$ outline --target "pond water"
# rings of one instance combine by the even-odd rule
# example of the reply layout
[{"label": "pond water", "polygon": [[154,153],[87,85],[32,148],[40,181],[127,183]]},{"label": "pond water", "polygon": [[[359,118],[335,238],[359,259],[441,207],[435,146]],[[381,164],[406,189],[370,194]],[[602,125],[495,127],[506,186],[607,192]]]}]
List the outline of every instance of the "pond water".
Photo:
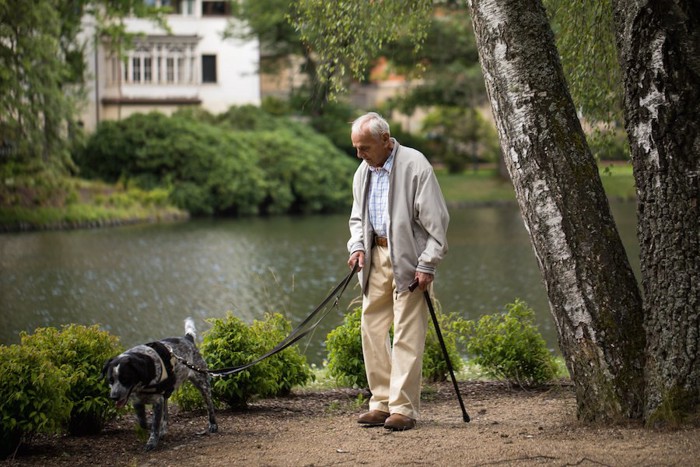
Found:
[{"label": "pond water", "polygon": [[[0,234],[0,344],[18,343],[20,331],[32,332],[35,328],[73,323],[98,325],[116,335],[125,346],[182,334],[184,317],[194,317],[200,334],[210,328],[205,319],[223,317],[230,312],[250,323],[270,311],[283,313],[295,325],[301,322],[347,273],[345,245],[348,237],[347,215],[327,216],[258,218],[225,220],[195,220],[181,223],[119,227],[110,229]],[[451,249],[437,272],[435,294],[443,310],[472,319],[502,310],[503,306],[519,297],[535,309],[540,330],[551,348],[557,349],[557,337],[538,267],[517,206],[507,206],[452,209],[448,240]],[[328,332],[336,327],[359,294],[359,287],[348,288],[340,303],[313,334],[300,342],[311,363],[320,363],[325,357],[324,341]],[[634,203],[613,204],[613,212],[635,273],[639,272]]]}]

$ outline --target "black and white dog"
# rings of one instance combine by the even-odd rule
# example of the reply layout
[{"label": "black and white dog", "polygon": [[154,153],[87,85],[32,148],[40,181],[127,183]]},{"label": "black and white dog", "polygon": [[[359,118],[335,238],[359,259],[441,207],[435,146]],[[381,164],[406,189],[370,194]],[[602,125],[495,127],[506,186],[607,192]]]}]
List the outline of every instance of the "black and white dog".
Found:
[{"label": "black and white dog", "polygon": [[[136,346],[106,362],[103,372],[110,386],[110,398],[116,402],[117,407],[121,408],[131,399],[136,412],[138,423],[143,429],[147,429],[145,404],[153,405],[153,415],[150,435],[145,450],[150,451],[156,447],[161,436],[165,434],[167,429],[168,411],[167,402],[172,393],[185,381],[190,380],[201,393],[207,405],[209,420],[209,432],[214,433],[218,428],[215,418],[206,363],[195,346],[196,330],[192,319],[188,317],[185,321],[185,337],[171,338]],[[201,371],[193,370],[188,366],[196,368]]]}]

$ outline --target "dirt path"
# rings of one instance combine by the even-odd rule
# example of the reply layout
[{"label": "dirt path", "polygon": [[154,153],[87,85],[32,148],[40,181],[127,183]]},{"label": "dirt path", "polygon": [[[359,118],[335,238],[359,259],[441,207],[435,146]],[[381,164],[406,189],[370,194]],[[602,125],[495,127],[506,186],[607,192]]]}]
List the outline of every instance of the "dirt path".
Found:
[{"label": "dirt path", "polygon": [[365,465],[374,466],[407,465],[450,466],[508,465],[613,466],[700,465],[700,428],[689,428],[673,431],[646,430],[637,425],[606,427],[583,426],[575,420],[575,400],[570,386],[555,386],[535,391],[512,390],[498,383],[464,382],[459,385],[473,421],[464,423],[450,384],[433,385],[424,391],[423,414],[417,429],[394,434],[381,428],[361,428],[355,419],[367,406],[357,404],[359,391],[345,390],[294,393],[291,397],[257,401],[244,411],[218,411],[219,434],[197,434],[207,428],[204,413],[171,413],[170,430],[155,452],[143,453],[144,439],[139,439],[131,416],[112,422],[100,436],[81,438],[66,437],[36,440],[13,460],[3,461],[0,465],[40,465],[81,467],[91,465],[134,466],[297,466]]}]

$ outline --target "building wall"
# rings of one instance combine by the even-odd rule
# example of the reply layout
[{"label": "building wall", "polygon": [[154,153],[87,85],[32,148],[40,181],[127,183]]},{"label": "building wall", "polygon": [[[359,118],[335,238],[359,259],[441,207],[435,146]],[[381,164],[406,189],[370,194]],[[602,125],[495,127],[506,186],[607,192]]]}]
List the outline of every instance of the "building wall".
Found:
[{"label": "building wall", "polygon": [[[95,36],[91,18],[85,18],[85,37],[88,47],[86,54],[88,71],[91,77],[88,81],[88,102],[81,117],[86,131],[92,131],[100,120],[125,118],[136,112],[160,111],[169,114],[183,106],[199,105],[211,113],[221,113],[233,105],[260,104],[259,45],[257,40],[222,39],[222,34],[232,17],[224,16],[202,16],[202,0],[193,0],[192,14],[188,14],[187,1],[181,1],[183,13],[167,15],[168,23],[171,29],[170,35],[148,20],[129,18],[125,20],[128,32],[144,33],[143,38],[137,38],[134,50],[129,51],[126,65],[112,54],[108,44]],[[202,82],[202,55],[216,56],[216,82]]]}]

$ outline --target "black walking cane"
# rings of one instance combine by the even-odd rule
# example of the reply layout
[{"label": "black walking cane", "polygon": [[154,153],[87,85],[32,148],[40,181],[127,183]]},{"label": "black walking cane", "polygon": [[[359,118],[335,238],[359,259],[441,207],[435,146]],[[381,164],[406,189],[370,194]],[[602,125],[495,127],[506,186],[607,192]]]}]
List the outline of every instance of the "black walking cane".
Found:
[{"label": "black walking cane", "polygon": [[[464,422],[466,423],[470,422],[470,418],[467,412],[459,390],[455,375],[453,369],[443,337],[439,327],[438,319],[433,306],[432,300],[427,290],[425,290],[424,295],[435,329],[440,345],[442,349],[453,384],[462,412]],[[418,279],[415,279],[409,286],[409,291],[413,292],[418,287]]]}]

